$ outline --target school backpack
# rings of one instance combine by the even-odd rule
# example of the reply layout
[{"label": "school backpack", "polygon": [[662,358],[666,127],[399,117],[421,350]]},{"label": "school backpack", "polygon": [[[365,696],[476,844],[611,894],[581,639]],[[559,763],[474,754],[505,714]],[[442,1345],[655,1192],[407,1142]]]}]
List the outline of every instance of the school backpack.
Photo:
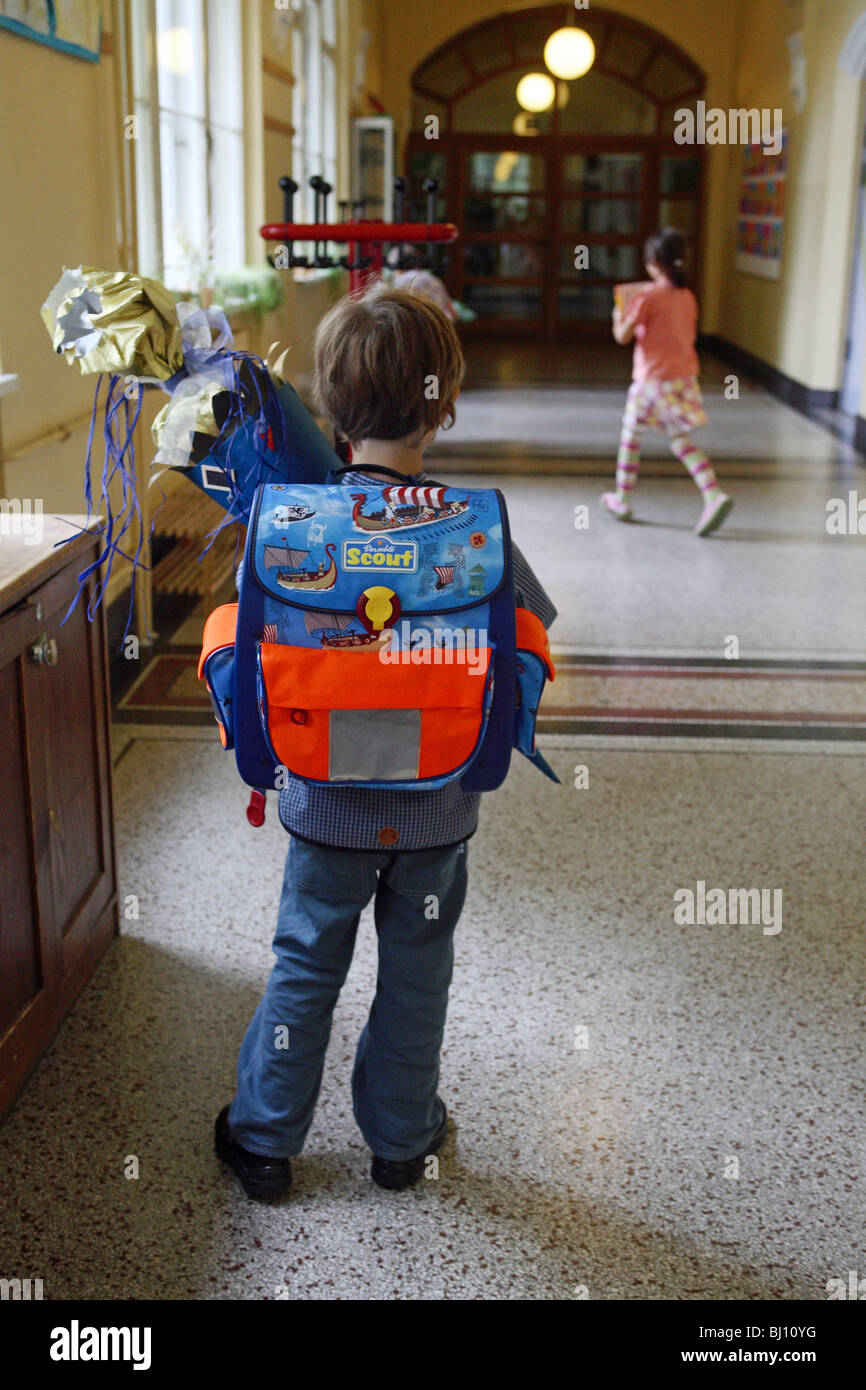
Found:
[{"label": "school backpack", "polygon": [[219,606],[206,621],[199,671],[210,693],[223,747],[233,748],[241,778],[257,790],[282,786],[287,772],[312,784],[427,789],[458,780],[466,792],[492,790],[504,781],[514,745],[554,777],[535,747],[535,718],[546,679],[554,676],[545,628],[535,614],[516,608],[507,509],[500,491],[438,484],[376,468],[398,482],[302,484],[264,483],[257,489],[250,516],[237,603]]}]

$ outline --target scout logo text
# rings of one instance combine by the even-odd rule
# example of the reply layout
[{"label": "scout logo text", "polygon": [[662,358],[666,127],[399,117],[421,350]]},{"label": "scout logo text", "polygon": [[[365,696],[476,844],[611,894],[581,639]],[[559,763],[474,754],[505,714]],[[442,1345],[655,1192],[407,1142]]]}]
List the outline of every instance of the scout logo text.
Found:
[{"label": "scout logo text", "polygon": [[399,542],[377,537],[368,541],[343,541],[343,570],[368,573],[372,570],[398,569],[404,572],[411,572],[417,570],[418,558],[418,550],[416,542],[404,540]]}]

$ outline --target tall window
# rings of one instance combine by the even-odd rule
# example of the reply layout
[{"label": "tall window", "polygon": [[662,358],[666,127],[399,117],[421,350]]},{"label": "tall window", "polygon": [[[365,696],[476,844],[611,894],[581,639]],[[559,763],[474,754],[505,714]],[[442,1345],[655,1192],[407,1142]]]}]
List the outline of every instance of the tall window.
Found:
[{"label": "tall window", "polygon": [[[308,185],[309,177],[319,174],[336,190],[337,166],[336,33],[335,0],[293,0],[295,14],[292,41],[292,70],[295,77],[292,124],[294,129],[292,175],[301,188],[295,204],[295,216],[312,218],[314,211],[314,196]],[[332,215],[336,207],[333,196],[328,206]]]},{"label": "tall window", "polygon": [[177,289],[199,289],[211,261],[216,268],[238,268],[245,260],[241,0],[130,0],[134,111],[137,120],[135,153],[140,269]]}]

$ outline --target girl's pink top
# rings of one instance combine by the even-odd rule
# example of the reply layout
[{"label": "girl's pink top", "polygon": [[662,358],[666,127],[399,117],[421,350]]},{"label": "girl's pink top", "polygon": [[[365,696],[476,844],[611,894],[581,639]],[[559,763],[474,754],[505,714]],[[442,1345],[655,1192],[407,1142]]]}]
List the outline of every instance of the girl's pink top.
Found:
[{"label": "girl's pink top", "polygon": [[689,288],[675,288],[667,279],[656,283],[633,300],[624,322],[635,328],[635,343],[633,363],[633,380],[640,383],[651,379],[668,381],[696,377],[699,372],[699,361],[695,347],[698,321],[698,305],[694,295]]}]

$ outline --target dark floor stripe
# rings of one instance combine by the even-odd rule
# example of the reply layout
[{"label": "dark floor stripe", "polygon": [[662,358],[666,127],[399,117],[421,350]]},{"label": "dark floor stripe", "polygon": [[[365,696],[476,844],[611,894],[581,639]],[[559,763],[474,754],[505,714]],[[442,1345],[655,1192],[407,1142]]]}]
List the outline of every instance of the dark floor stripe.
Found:
[{"label": "dark floor stripe", "polygon": [[591,671],[641,676],[646,675],[680,673],[719,673],[731,676],[777,672],[785,676],[801,677],[810,673],[834,675],[838,674],[854,679],[866,674],[866,662],[857,660],[745,658],[734,660],[711,657],[661,657],[586,655],[575,652],[558,650],[553,645],[551,649],[556,669]]},{"label": "dark floor stripe", "polygon": [[593,718],[539,719],[537,727],[538,734],[579,736],[596,735],[619,736],[682,737],[701,739],[716,737],[747,740],[772,739],[839,741],[866,741],[866,721],[855,724],[824,723],[764,722],[763,716],[751,722],[716,722],[711,719],[694,722],[677,719],[634,719],[612,720]]}]

